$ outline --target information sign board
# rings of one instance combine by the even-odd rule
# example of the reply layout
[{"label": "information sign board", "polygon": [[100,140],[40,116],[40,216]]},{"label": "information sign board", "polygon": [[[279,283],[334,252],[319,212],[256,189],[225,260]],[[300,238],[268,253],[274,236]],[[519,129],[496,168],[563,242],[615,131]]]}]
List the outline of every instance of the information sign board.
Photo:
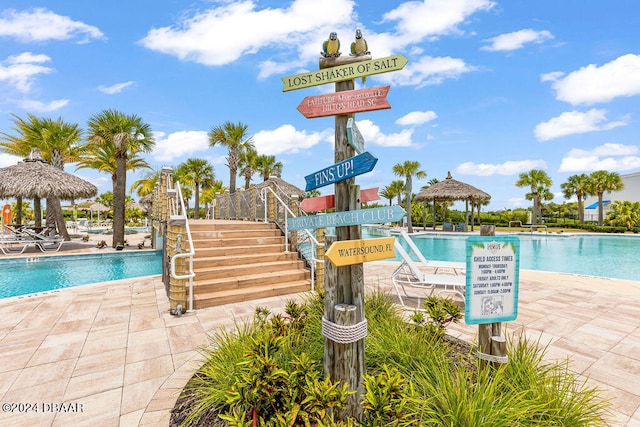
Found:
[{"label": "information sign board", "polygon": [[467,265],[466,272],[465,323],[470,324],[481,324],[511,321],[517,319],[519,274],[519,238],[512,236],[470,236],[466,243]]}]

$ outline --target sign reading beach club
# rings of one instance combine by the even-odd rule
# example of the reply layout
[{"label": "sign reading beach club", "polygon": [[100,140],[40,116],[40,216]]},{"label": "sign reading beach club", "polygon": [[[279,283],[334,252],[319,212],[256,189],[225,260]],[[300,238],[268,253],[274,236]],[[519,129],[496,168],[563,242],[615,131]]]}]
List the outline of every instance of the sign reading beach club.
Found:
[{"label": "sign reading beach club", "polygon": [[512,236],[471,236],[466,240],[467,258],[466,294],[465,307],[465,323],[470,324],[476,324],[497,323],[515,320],[517,316],[518,284],[519,280],[519,239]]},{"label": "sign reading beach club", "polygon": [[369,172],[374,168],[378,159],[374,157],[367,151],[361,154],[350,158],[319,171],[305,177],[306,183],[305,191],[309,191],[318,188],[332,184]]},{"label": "sign reading beach club", "polygon": [[310,216],[304,216],[289,218],[287,220],[289,230],[296,230],[346,226],[366,224],[379,224],[389,222],[396,222],[402,219],[406,213],[400,206],[395,205],[390,207],[365,209]]}]

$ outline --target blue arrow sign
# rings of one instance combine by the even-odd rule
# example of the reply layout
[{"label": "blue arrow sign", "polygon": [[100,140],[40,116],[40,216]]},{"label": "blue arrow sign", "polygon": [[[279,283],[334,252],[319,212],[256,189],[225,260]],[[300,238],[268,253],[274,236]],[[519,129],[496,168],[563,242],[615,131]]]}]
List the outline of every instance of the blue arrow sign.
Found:
[{"label": "blue arrow sign", "polygon": [[289,218],[287,221],[289,230],[296,230],[346,226],[365,224],[379,224],[389,222],[396,222],[402,219],[407,213],[399,205],[394,206],[339,212],[327,214]]},{"label": "blue arrow sign", "polygon": [[305,177],[306,183],[306,191],[322,187],[342,181],[372,171],[378,159],[373,157],[368,151],[358,155],[319,171]]}]

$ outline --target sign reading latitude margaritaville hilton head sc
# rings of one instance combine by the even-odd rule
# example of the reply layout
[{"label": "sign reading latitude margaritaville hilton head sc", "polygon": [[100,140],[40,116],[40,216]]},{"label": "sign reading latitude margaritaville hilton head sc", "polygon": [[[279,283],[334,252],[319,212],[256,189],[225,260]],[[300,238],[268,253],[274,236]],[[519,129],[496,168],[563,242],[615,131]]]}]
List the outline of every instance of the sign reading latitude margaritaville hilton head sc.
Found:
[{"label": "sign reading latitude margaritaville hilton head sc", "polygon": [[386,98],[391,86],[381,86],[379,87],[367,88],[306,97],[302,101],[297,108],[306,118],[312,118],[329,116],[339,114],[347,114],[377,110],[390,109],[391,107]]}]

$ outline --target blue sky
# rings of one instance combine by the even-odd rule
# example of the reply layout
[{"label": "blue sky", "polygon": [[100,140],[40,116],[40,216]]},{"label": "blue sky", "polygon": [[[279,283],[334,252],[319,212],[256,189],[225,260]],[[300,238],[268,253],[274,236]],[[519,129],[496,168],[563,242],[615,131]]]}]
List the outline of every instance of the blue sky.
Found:
[{"label": "blue sky", "polygon": [[[406,160],[418,160],[428,177],[413,183],[416,190],[433,178],[444,179],[450,170],[455,179],[472,184],[492,195],[490,210],[529,206],[525,189],[514,187],[520,173],[541,167],[552,177],[556,203],[563,202],[559,187],[570,175],[604,169],[622,174],[640,171],[640,41],[639,10],[636,0],[503,0],[352,1],[348,0],[242,1],[208,1],[148,0],[142,1],[2,0],[0,10],[0,131],[11,133],[14,115],[59,118],[85,126],[89,116],[108,108],[140,116],[156,132],[156,149],[146,158],[153,167],[175,166],[190,157],[204,158],[213,163],[217,180],[230,181],[223,147],[208,147],[207,131],[227,121],[246,123],[260,154],[274,154],[283,164],[283,179],[304,189],[304,176],[333,164],[333,117],[307,119],[295,109],[305,96],[333,92],[334,84],[284,92],[281,77],[318,69],[319,51],[331,31],[337,31],[345,56],[358,28],[362,30],[374,58],[402,54],[410,60],[402,71],[371,76],[356,88],[390,85],[390,109],[356,114],[355,120],[365,140],[365,149],[379,159],[374,171],[356,178],[361,188],[384,187],[396,178],[391,167]],[[66,170],[93,181],[101,192],[112,190],[110,176],[68,165]],[[0,153],[0,167],[14,164],[17,159]],[[145,173],[128,176],[129,185]],[[332,186],[322,188],[323,195],[332,193]]]}]

